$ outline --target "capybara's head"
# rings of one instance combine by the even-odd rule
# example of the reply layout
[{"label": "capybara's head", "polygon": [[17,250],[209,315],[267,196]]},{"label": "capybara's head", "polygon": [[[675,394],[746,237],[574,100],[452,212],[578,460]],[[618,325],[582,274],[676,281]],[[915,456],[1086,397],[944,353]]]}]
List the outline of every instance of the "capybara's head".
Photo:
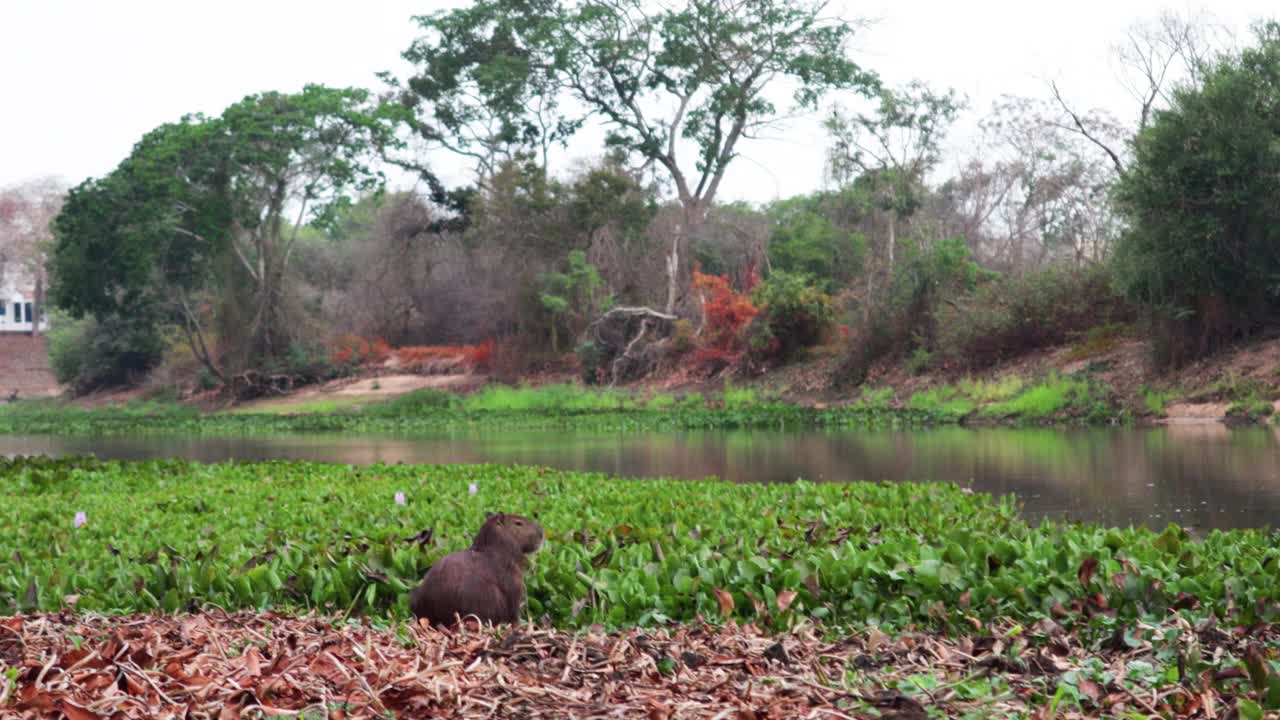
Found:
[{"label": "capybara's head", "polygon": [[530,554],[540,549],[544,541],[544,532],[542,526],[533,519],[519,515],[500,512],[488,514],[485,522],[475,538],[474,547],[481,549],[498,544],[513,547],[523,554]]}]

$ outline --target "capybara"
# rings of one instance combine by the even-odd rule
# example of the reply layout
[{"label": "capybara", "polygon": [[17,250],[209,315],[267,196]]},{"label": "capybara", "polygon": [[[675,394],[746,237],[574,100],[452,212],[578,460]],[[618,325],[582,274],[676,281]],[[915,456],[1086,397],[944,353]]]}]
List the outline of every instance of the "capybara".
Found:
[{"label": "capybara", "polygon": [[544,540],[543,528],[534,520],[516,514],[498,513],[490,514],[474,538],[470,548],[447,555],[435,563],[428,571],[420,584],[409,594],[410,609],[417,618],[425,618],[434,625],[449,625],[458,617],[474,616],[483,622],[508,623],[517,621],[525,599],[524,572],[526,568],[526,556],[540,549]]}]

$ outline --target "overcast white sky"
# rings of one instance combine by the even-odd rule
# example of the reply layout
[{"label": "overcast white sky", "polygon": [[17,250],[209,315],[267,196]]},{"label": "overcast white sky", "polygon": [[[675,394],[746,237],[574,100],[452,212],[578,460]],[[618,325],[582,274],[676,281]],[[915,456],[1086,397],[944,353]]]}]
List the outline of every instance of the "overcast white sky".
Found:
[{"label": "overcast white sky", "polygon": [[[147,130],[196,110],[214,114],[248,94],[265,90],[295,91],[307,83],[377,87],[376,71],[405,72],[399,54],[417,34],[410,17],[463,2],[381,0],[359,3],[324,0],[224,0],[218,3],[147,0],[43,0],[0,3],[0,61],[4,101],[0,114],[0,188],[36,176],[57,175],[70,184],[109,172]],[[1100,106],[1128,118],[1134,106],[1117,81],[1107,50],[1133,21],[1157,15],[1164,8],[1187,11],[1201,5],[1163,0],[1077,0],[1073,3],[1026,0],[981,0],[964,3],[948,0],[838,0],[833,6],[845,17],[876,17],[880,22],[861,36],[856,59],[895,84],[917,77],[938,88],[952,87],[968,96],[972,108],[951,140],[957,150],[973,140],[966,130],[1002,94],[1041,95],[1047,78],[1055,78],[1075,102]],[[815,119],[795,121],[777,139],[747,143],[722,187],[721,199],[762,201],[816,189],[821,185],[825,139]],[[1211,7],[1214,18],[1244,36],[1251,20],[1280,15],[1275,0],[1224,0]],[[448,181],[465,181],[468,169],[461,160],[439,169]],[[594,155],[595,147],[576,147],[576,155]]]}]

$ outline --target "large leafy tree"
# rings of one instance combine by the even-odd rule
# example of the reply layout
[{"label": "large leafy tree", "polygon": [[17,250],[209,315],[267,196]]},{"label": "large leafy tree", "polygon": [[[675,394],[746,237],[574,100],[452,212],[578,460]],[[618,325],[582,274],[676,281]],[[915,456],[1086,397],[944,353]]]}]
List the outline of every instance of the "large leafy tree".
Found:
[{"label": "large leafy tree", "polygon": [[380,76],[398,91],[403,104],[414,111],[408,119],[418,139],[471,159],[475,166],[477,185],[487,189],[504,166],[532,156],[540,160],[540,168],[545,169],[550,148],[571,136],[582,125],[582,118],[571,118],[562,112],[555,74],[547,71],[557,65],[552,23],[548,22],[556,6],[547,0],[527,0],[516,9],[501,1],[482,0],[467,7],[414,18],[425,31],[402,55],[421,70],[403,84],[385,72]]},{"label": "large leafy tree", "polygon": [[1176,364],[1213,350],[1215,345],[1274,316],[1280,294],[1280,123],[1280,22],[1257,26],[1255,45],[1205,71],[1200,86],[1175,91],[1169,109],[1155,112],[1151,123],[1136,139],[1133,162],[1118,185],[1121,205],[1129,223],[1117,246],[1121,282],[1133,298],[1150,306],[1158,323],[1157,361]]},{"label": "large leafy tree", "polygon": [[[214,119],[195,114],[146,134],[126,160],[106,177],[89,180],[73,190],[55,224],[56,245],[52,260],[55,303],[75,315],[121,315],[147,304],[158,304],[179,321],[197,355],[214,374],[225,378],[224,362],[242,368],[281,356],[297,336],[296,318],[288,317],[288,272],[302,225],[332,222],[335,210],[356,194],[380,187],[384,180],[374,164],[384,149],[397,144],[395,106],[371,107],[366,91],[308,86],[295,95],[272,92],[247,97]],[[216,354],[204,337],[210,313],[201,307],[201,298],[216,298],[214,315],[222,342]]]},{"label": "large leafy tree", "polygon": [[[848,44],[855,26],[826,15],[824,2],[785,0],[692,0],[666,7],[635,0],[482,0],[468,9],[447,11],[418,19],[430,37],[442,38],[439,51],[426,51],[419,43],[405,55],[419,67],[408,87],[437,109],[447,109],[431,126],[462,141],[450,118],[501,118],[495,138],[532,140],[563,139],[587,116],[602,121],[609,131],[608,144],[666,172],[683,209],[684,221],[673,237],[667,261],[667,312],[676,307],[689,237],[699,230],[742,141],[785,118],[791,110],[813,109],[828,90],[870,90],[877,86],[876,78],[849,58]],[[794,108],[778,108],[766,90],[784,80],[794,85]],[[540,115],[546,104],[529,109],[527,98],[556,98],[550,117]]]}]

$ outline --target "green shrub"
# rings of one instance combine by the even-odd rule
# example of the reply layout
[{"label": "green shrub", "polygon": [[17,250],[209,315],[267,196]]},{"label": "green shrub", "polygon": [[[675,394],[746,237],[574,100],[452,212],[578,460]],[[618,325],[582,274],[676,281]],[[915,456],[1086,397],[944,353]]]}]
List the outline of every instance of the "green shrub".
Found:
[{"label": "green shrub", "polygon": [[900,357],[919,348],[932,353],[938,343],[939,327],[942,309],[951,307],[955,298],[972,292],[989,273],[977,265],[963,239],[947,238],[922,246],[906,241],[901,262],[896,266],[888,287],[872,296],[872,307],[848,308],[861,315],[857,328],[849,337],[850,342],[835,371],[837,385],[862,383],[874,363],[886,357]]},{"label": "green shrub", "polygon": [[932,363],[934,355],[924,348],[917,348],[907,361],[906,368],[911,375],[919,375],[928,369]]},{"label": "green shrub", "polygon": [[580,376],[584,384],[593,385],[599,381],[603,369],[604,355],[602,349],[593,341],[588,340],[581,343],[576,347],[575,351],[580,367]]},{"label": "green shrub", "polygon": [[1162,416],[1165,412],[1166,407],[1171,400],[1176,396],[1172,391],[1161,391],[1150,388],[1144,387],[1141,390],[1141,395],[1144,407],[1148,414],[1155,416]]},{"label": "green shrub", "polygon": [[756,392],[751,388],[736,388],[726,385],[723,394],[723,402],[725,407],[731,409],[749,407],[758,403],[759,399]]},{"label": "green shrub", "polygon": [[138,382],[161,362],[165,348],[163,339],[153,324],[112,317],[101,320],[91,317],[75,321],[65,316],[55,318],[48,335],[48,352],[51,366],[58,381],[71,387],[74,393],[80,394],[103,388],[128,385]]},{"label": "green shrub", "polygon": [[753,351],[782,360],[790,359],[799,351],[818,343],[830,327],[833,317],[833,307],[831,297],[817,288],[810,275],[776,270],[752,292],[752,302],[762,309],[763,323],[757,323],[752,334]]},{"label": "green shrub", "polygon": [[1128,319],[1133,311],[1113,290],[1109,270],[1101,266],[1082,269],[1052,267],[1019,277],[1002,277],[981,285],[971,294],[941,308],[937,340],[938,352],[951,366],[974,369],[985,368],[1011,357],[1043,347],[1062,343],[1096,326]]},{"label": "green shrub", "polygon": [[265,374],[287,376],[296,385],[321,382],[353,374],[354,368],[350,365],[333,362],[330,351],[318,343],[292,342],[283,355],[266,360],[263,364],[262,370]]}]

